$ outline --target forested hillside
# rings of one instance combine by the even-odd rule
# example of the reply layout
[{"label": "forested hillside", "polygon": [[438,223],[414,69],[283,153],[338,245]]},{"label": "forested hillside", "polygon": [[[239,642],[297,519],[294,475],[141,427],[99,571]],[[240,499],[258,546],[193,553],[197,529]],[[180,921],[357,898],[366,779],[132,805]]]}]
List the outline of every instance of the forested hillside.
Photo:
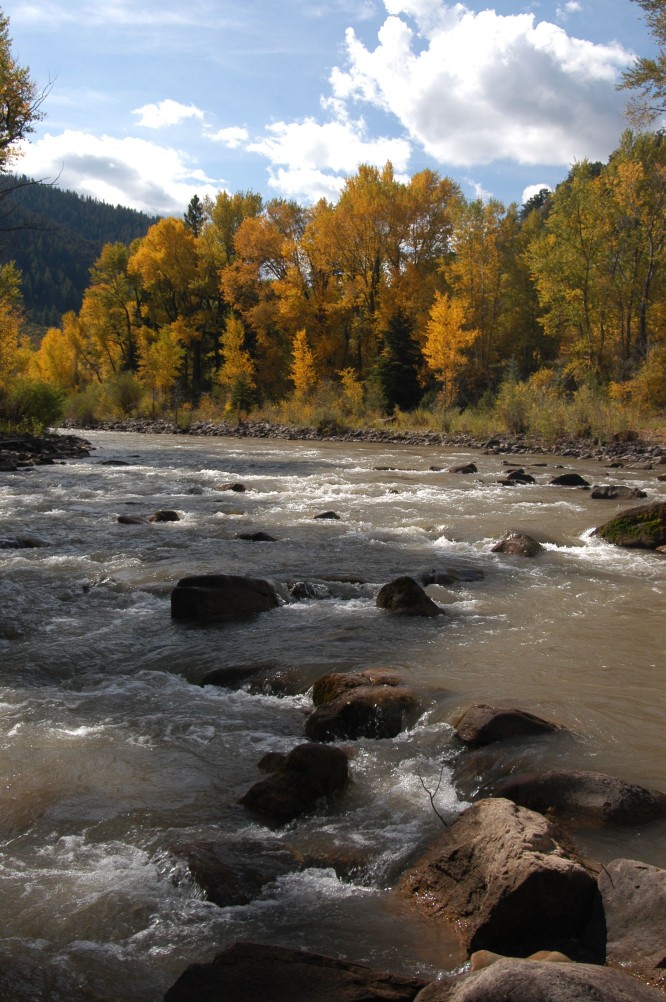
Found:
[{"label": "forested hillside", "polygon": [[126,244],[145,234],[156,219],[130,208],[109,205],[91,198],[85,198],[48,184],[28,183],[26,178],[3,174],[0,178],[0,265],[14,261],[22,276],[23,299],[29,323],[42,328],[59,324],[63,313],[80,308],[84,291],[90,283],[90,269],[106,243],[119,241]]}]

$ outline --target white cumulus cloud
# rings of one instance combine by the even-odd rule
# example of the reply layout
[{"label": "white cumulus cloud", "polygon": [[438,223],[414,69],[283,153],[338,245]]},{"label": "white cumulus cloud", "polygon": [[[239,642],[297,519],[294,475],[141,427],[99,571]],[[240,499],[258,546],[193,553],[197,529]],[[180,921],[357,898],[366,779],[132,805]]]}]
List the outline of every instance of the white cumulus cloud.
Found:
[{"label": "white cumulus cloud", "polygon": [[219,142],[231,149],[239,148],[249,140],[249,134],[246,128],[233,126],[222,129],[210,134],[209,138],[214,141]]},{"label": "white cumulus cloud", "polygon": [[530,13],[503,16],[490,9],[475,14],[461,4],[449,5],[439,0],[384,0],[388,15],[379,31],[377,47],[368,49],[351,28],[346,34],[347,66],[333,69],[330,79],[334,99],[348,106],[353,102],[368,102],[397,117],[409,136],[439,163],[466,167],[508,159],[524,165],[549,164],[567,165],[579,158],[604,159],[616,144],[625,98],[615,92],[615,80],[633,56],[618,43],[600,45],[568,35],[560,26],[537,20]]},{"label": "white cumulus cloud", "polygon": [[137,124],[146,128],[157,129],[176,125],[190,118],[204,120],[204,112],[192,104],[186,105],[171,99],[165,99],[157,103],[148,104],[133,110],[132,114],[139,116]]},{"label": "white cumulus cloud", "polygon": [[194,194],[215,196],[221,185],[209,177],[180,150],[136,138],[117,138],[105,135],[97,136],[75,130],[66,130],[58,135],[47,134],[36,142],[24,145],[18,167],[22,173],[39,180],[56,181],[59,187],[77,192],[111,204],[120,204],[152,214],[181,214]]},{"label": "white cumulus cloud", "polygon": [[367,138],[363,120],[338,119],[321,124],[310,117],[301,121],[274,123],[268,126],[264,137],[247,145],[248,151],[262,155],[269,160],[269,185],[292,197],[313,201],[320,197],[336,198],[342,188],[346,176],[355,172],[362,163],[381,166],[390,160],[397,172],[405,172],[411,151],[410,143],[402,138]]}]

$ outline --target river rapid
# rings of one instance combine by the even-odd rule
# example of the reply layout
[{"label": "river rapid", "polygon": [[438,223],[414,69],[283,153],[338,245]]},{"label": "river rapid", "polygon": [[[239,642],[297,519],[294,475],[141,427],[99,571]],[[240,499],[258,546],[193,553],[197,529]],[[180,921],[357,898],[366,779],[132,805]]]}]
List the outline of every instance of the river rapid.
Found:
[{"label": "river rapid", "polygon": [[[641,487],[653,500],[666,494],[656,470],[606,469],[597,460],[520,456],[536,485],[501,486],[508,457],[454,449],[354,443],[276,441],[94,432],[90,458],[0,475],[0,537],[31,533],[49,545],[0,551],[0,922],[0,999],[69,1002],[157,1002],[189,963],[207,961],[235,939],[304,947],[394,971],[432,978],[463,963],[455,947],[390,890],[404,866],[442,830],[436,811],[451,822],[492,776],[525,768],[573,767],[602,771],[666,791],[665,557],[611,546],[591,535],[591,530],[634,502],[597,501],[583,490],[550,486],[559,464],[595,483]],[[382,666],[397,669],[425,695],[427,711],[414,727],[391,740],[349,742],[353,783],[341,799],[275,833],[285,846],[326,859],[349,855],[360,861],[348,880],[324,864],[278,878],[248,905],[221,908],[206,900],[173,847],[186,840],[253,841],[267,834],[236,801],[259,776],[255,764],[267,751],[287,751],[302,740],[311,682],[326,672]],[[169,595],[179,577],[210,572],[255,575],[275,581],[283,604],[249,623],[200,627],[171,621]],[[564,732],[483,752],[462,751],[450,725],[457,711],[476,701],[514,705],[566,725]],[[392,619],[374,606],[378,587],[397,576],[435,568],[482,571],[483,579],[427,588],[447,615],[426,620]],[[610,832],[580,831],[580,850],[603,862],[623,856],[666,867],[666,825],[660,823]],[[196,684],[212,668],[260,665],[285,677],[283,693],[234,691]],[[509,529],[524,529],[546,546],[536,560],[491,553],[492,545]],[[119,525],[120,514],[149,514],[164,507],[178,510],[179,522]],[[322,597],[290,601],[289,584],[313,582]],[[448,474],[447,467],[475,461],[478,474]],[[235,536],[262,530],[276,542],[247,542]],[[241,494],[219,488],[238,480],[249,489]],[[331,509],[340,520],[314,519]]]}]

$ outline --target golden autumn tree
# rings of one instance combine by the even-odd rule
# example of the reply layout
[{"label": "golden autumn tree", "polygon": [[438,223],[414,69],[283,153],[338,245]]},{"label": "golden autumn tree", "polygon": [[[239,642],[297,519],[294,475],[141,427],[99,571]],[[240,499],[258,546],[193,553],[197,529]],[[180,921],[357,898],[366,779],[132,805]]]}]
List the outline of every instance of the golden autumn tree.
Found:
[{"label": "golden autumn tree", "polygon": [[227,319],[220,345],[223,361],[216,378],[222,387],[227,391],[228,397],[227,404],[230,410],[235,411],[239,420],[243,414],[249,411],[254,401],[256,388],[255,375],[255,366],[249,352],[245,347],[245,331],[242,320],[231,314]]},{"label": "golden autumn tree", "polygon": [[185,351],[181,342],[178,330],[165,323],[156,334],[150,328],[142,327],[137,331],[138,355],[138,373],[141,383],[151,394],[153,414],[158,406],[166,404],[177,383],[182,368]]},{"label": "golden autumn tree", "polygon": [[16,372],[19,363],[20,353],[21,329],[23,318],[21,306],[20,281],[20,274],[12,262],[0,267],[0,386],[6,386]]},{"label": "golden autumn tree", "polygon": [[478,330],[466,326],[465,317],[465,307],[462,299],[452,299],[449,295],[437,292],[430,312],[423,349],[423,354],[429,369],[441,384],[443,402],[447,407],[452,405],[456,400],[458,374],[467,361],[465,350],[473,345],[479,334]]},{"label": "golden autumn tree", "polygon": [[317,385],[318,379],[314,356],[309,346],[305,329],[301,329],[295,335],[293,345],[293,358],[290,375],[294,388],[294,396],[299,399],[308,396]]}]

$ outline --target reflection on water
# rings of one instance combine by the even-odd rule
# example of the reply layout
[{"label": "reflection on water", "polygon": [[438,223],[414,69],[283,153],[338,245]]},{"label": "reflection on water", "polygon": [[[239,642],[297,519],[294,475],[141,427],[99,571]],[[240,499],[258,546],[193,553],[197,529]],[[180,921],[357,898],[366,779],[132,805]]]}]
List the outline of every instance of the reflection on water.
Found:
[{"label": "reflection on water", "polygon": [[[612,548],[589,533],[624,505],[590,500],[589,492],[549,486],[556,465],[533,467],[536,486],[502,487],[502,457],[424,448],[156,437],[98,433],[91,459],[5,476],[0,485],[0,537],[32,532],[49,546],[0,550],[0,743],[0,909],[4,926],[0,957],[0,996],[17,999],[156,1002],[189,962],[209,959],[225,944],[241,937],[317,949],[391,969],[432,975],[461,963],[455,947],[394,899],[390,888],[404,866],[440,829],[427,794],[443,777],[435,803],[440,814],[452,819],[494,774],[512,769],[567,766],[597,769],[665,790],[664,561],[658,555]],[[423,692],[428,711],[414,728],[390,741],[356,741],[352,753],[353,784],[338,804],[290,825],[276,837],[322,865],[280,878],[248,906],[221,909],[205,900],[171,846],[183,840],[261,837],[236,800],[257,777],[256,762],[268,750],[286,751],[302,739],[308,687],[323,672],[372,666],[396,667]],[[182,575],[213,571],[266,576],[286,598],[290,582],[315,581],[329,598],[288,602],[251,623],[201,629],[170,621],[169,590]],[[511,703],[563,723],[568,732],[491,752],[460,753],[449,722],[470,701]],[[373,605],[378,587],[396,575],[433,569],[482,570],[483,579],[428,588],[447,616],[422,621],[390,620]],[[582,834],[581,848],[604,861],[625,855],[666,867],[663,824],[637,830]],[[195,684],[214,667],[267,664],[291,680],[286,696],[225,691]],[[609,470],[578,460],[567,465],[594,483],[623,482],[657,496],[665,490],[652,471]],[[520,528],[539,537],[546,549],[535,561],[491,553],[491,546],[506,530]],[[119,514],[149,514],[161,507],[179,510],[180,522],[121,526]],[[358,859],[352,878],[342,881],[325,861],[338,856]],[[472,477],[433,471],[474,459],[480,472]],[[269,532],[277,542],[247,543],[238,532]],[[233,480],[246,484],[245,494],[220,489]],[[102,466],[103,459],[124,459],[130,466]],[[340,521],[313,518],[332,508]]]}]

